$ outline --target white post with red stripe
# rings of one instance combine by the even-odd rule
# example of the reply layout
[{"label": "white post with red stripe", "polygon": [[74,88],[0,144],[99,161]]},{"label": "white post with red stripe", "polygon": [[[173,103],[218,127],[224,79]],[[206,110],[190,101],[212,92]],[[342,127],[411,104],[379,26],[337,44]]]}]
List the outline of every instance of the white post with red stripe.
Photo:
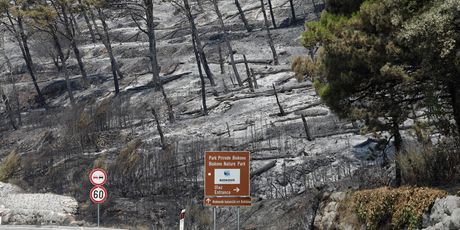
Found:
[{"label": "white post with red stripe", "polygon": [[178,229],[183,230],[184,230],[185,222],[185,214],[186,210],[184,209],[183,209],[180,214],[180,223],[179,227],[181,227]]}]

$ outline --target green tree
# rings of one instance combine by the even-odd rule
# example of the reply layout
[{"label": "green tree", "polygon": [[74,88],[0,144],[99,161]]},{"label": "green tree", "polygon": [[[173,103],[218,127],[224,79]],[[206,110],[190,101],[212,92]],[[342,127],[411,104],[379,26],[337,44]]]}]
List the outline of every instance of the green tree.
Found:
[{"label": "green tree", "polygon": [[33,84],[37,93],[38,101],[40,105],[46,108],[46,102],[37,83],[35,67],[30,50],[29,45],[29,40],[31,35],[33,31],[29,31],[24,21],[24,12],[29,9],[30,3],[24,0],[15,0],[11,1],[7,0],[0,0],[0,23],[13,35],[19,46],[28,71],[32,79]]},{"label": "green tree", "polygon": [[[313,69],[295,67],[307,73],[313,73],[315,87],[322,99],[335,111],[342,116],[366,121],[369,128],[374,131],[388,131],[393,135],[397,152],[401,149],[402,141],[398,126],[410,116],[414,118],[416,110],[425,111],[424,116],[429,118],[438,114],[454,117],[457,124],[457,129],[460,134],[460,114],[458,66],[459,54],[458,50],[459,38],[459,9],[460,2],[453,0],[444,1],[440,0],[385,0],[381,1],[369,0],[363,3],[356,12],[340,5],[331,8],[331,1],[327,12],[323,12],[320,21],[307,23],[307,31],[302,34],[302,44],[308,48],[315,47],[318,43],[322,45],[323,51],[314,62],[319,64]],[[397,166],[397,183],[400,176]],[[448,103],[448,107],[442,105]]]}]

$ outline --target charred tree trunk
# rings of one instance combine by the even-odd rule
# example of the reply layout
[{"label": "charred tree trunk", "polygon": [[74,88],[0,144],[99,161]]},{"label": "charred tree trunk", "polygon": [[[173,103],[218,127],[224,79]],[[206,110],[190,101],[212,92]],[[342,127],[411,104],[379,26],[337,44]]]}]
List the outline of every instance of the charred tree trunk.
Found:
[{"label": "charred tree trunk", "polygon": [[149,54],[150,62],[152,70],[153,78],[153,83],[155,84],[156,88],[160,90],[166,103],[169,117],[169,120],[172,124],[174,121],[174,115],[172,105],[169,99],[166,94],[162,83],[159,76],[159,68],[157,60],[156,42],[155,33],[153,11],[153,0],[143,0],[145,5],[145,11],[147,22],[147,28],[149,43]]},{"label": "charred tree trunk", "polygon": [[277,27],[275,20],[274,13],[273,14],[273,9],[272,5],[271,0],[266,0],[268,1],[269,9],[271,17],[272,23],[275,30]]},{"label": "charred tree trunk", "polygon": [[71,23],[74,28],[75,28],[76,34],[80,35],[81,33],[81,31],[75,17],[74,13],[71,11],[69,11],[71,19]]},{"label": "charred tree trunk", "polygon": [[196,42],[196,47],[199,53],[200,59],[204,70],[206,74],[208,79],[210,80],[211,86],[215,86],[216,85],[214,79],[214,77],[209,67],[208,61],[207,61],[205,53],[204,54],[203,48],[194,19],[192,13],[188,0],[183,0],[185,9],[186,11],[187,17],[189,21],[192,32],[192,37],[193,35]]},{"label": "charred tree trunk", "polygon": [[8,56],[7,55],[4,46],[4,36],[1,36],[0,41],[1,53],[5,61],[9,71],[9,77],[10,83],[12,86],[12,90],[14,95],[16,107],[16,111],[15,111],[18,121],[18,125],[19,127],[22,126],[22,119],[20,109],[19,96],[16,87],[16,83],[13,77],[12,70],[13,72],[13,67]]},{"label": "charred tree trunk", "polygon": [[159,132],[160,140],[162,148],[163,149],[167,148],[166,147],[165,139],[164,136],[160,123],[159,117],[154,107],[151,108],[151,113],[153,114],[157,127],[157,131]]},{"label": "charred tree trunk", "polygon": [[108,25],[107,27],[105,16],[101,9],[97,9],[98,15],[103,27],[104,32],[104,36],[101,38],[106,48],[111,62],[111,66],[113,77],[114,82],[115,94],[118,95],[119,93],[119,85],[118,78],[122,79],[123,77],[124,76],[119,76],[118,70],[119,70],[118,64],[113,54],[113,52],[110,39],[108,29]]},{"label": "charred tree trunk", "polygon": [[395,153],[395,186],[398,187],[401,185],[402,181],[401,169],[399,159],[398,159],[401,153],[402,149],[402,136],[401,136],[398,122],[398,118],[393,118],[392,125],[392,133],[394,137]]},{"label": "charred tree trunk", "polygon": [[18,128],[15,123],[15,120],[13,112],[11,107],[9,101],[8,97],[5,95],[3,90],[1,86],[0,87],[0,96],[2,100],[5,105],[5,106],[9,120],[11,125],[14,130],[17,130]]},{"label": "charred tree trunk", "polygon": [[274,84],[272,84],[273,86],[274,92],[274,96],[275,94],[276,100],[280,111],[280,115],[282,116],[285,116],[285,113],[283,108],[279,100],[277,92]]},{"label": "charred tree trunk", "polygon": [[272,52],[273,60],[274,65],[278,65],[279,64],[278,60],[278,56],[276,50],[274,46],[273,40],[270,32],[269,25],[265,9],[264,2],[265,1],[261,0],[261,9],[263,13],[265,26],[267,33],[269,45]]},{"label": "charred tree trunk", "polygon": [[239,0],[235,0],[235,4],[237,8],[240,15],[241,20],[242,20],[245,27],[247,31],[247,32],[251,32],[252,30],[252,29],[249,24],[245,16],[244,12],[241,7]]},{"label": "charred tree trunk", "polygon": [[17,22],[19,30],[19,39],[21,39],[17,41],[21,43],[20,47],[28,70],[33,82],[33,84],[37,93],[38,99],[39,104],[44,107],[47,108],[46,102],[45,99],[42,94],[37,82],[35,74],[35,70],[34,65],[28,44],[28,36],[26,36],[25,31],[23,26],[23,22],[21,17],[17,17]]},{"label": "charred tree trunk", "polygon": [[219,43],[218,48],[219,58],[219,62],[221,73],[221,74],[225,74],[225,70],[224,61],[222,53],[221,43],[220,45]]},{"label": "charred tree trunk", "polygon": [[56,50],[58,54],[59,59],[61,63],[61,69],[64,74],[65,80],[70,102],[72,106],[75,106],[75,101],[74,96],[72,91],[68,73],[66,63],[66,59],[60,42],[58,37],[57,36],[55,28],[53,26],[49,26],[49,29],[52,36],[54,45]]},{"label": "charred tree trunk", "polygon": [[69,38],[72,49],[77,60],[81,75],[85,86],[89,85],[88,84],[87,74],[82,59],[76,40],[75,33],[75,29],[67,11],[67,6],[63,4],[65,3],[61,3],[60,5],[62,16],[64,23],[64,27],[68,38]]},{"label": "charred tree trunk", "polygon": [[247,60],[246,55],[243,55],[246,71],[247,77],[247,79],[251,92],[254,92],[254,87],[252,82],[251,73]]},{"label": "charred tree trunk", "polygon": [[310,131],[305,117],[302,113],[302,120],[306,134],[307,139],[308,141],[312,141],[313,140],[311,136]]},{"label": "charred tree trunk", "polygon": [[292,17],[292,22],[293,24],[296,20],[296,17],[294,4],[293,0],[289,0],[290,4],[291,11]]},{"label": "charred tree trunk", "polygon": [[212,0],[216,13],[218,17],[218,20],[220,24],[221,30],[223,34],[225,43],[227,47],[229,56],[230,56],[230,59],[234,74],[239,86],[243,86],[243,84],[240,76],[237,69],[234,58],[233,50],[229,40],[227,31],[226,30],[222,15],[219,9],[217,2],[217,0]]},{"label": "charred tree trunk", "polygon": [[199,54],[197,49],[196,46],[196,42],[194,38],[194,36],[192,36],[192,42],[195,56],[199,73],[199,75],[201,83],[202,104],[203,106],[203,114],[205,117],[208,113],[208,111],[206,103],[206,95],[205,80],[202,71]]},{"label": "charred tree trunk", "polygon": [[87,14],[87,6],[84,5],[81,0],[78,0],[78,2],[80,5],[82,9],[81,11],[87,26],[91,36],[92,43],[96,43],[97,40],[89,18]]},{"label": "charred tree trunk", "polygon": [[[96,21],[96,17],[91,9],[87,11],[90,15],[91,16],[91,20],[94,26],[94,31],[95,29],[96,33],[100,38],[107,50],[109,50],[109,48],[106,47],[107,43],[104,42],[104,37],[105,37],[99,29]],[[118,76],[118,79],[122,80],[124,76],[120,69],[120,67],[118,63],[114,57],[113,60],[115,64],[116,72]],[[103,27],[104,33],[106,33],[107,38],[109,38],[108,29],[107,25],[105,26],[106,28],[104,29]],[[113,53],[110,40],[109,39],[110,49],[112,52],[112,57],[113,55]],[[111,61],[112,63],[112,58]]]},{"label": "charred tree trunk", "polygon": [[250,72],[251,70],[251,75],[253,79],[255,89],[258,89],[258,83],[256,77],[254,73],[254,71],[251,67]]}]

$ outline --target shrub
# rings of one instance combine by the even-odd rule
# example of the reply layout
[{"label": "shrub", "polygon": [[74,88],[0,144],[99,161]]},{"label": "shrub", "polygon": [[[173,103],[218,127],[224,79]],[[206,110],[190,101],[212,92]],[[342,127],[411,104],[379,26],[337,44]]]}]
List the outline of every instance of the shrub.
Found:
[{"label": "shrub", "polygon": [[327,1],[326,2],[326,10],[331,13],[336,14],[349,15],[359,10],[360,7],[364,0],[329,0]]},{"label": "shrub", "polygon": [[398,156],[397,160],[400,165],[403,183],[413,185],[430,185],[434,186],[442,184],[455,183],[459,181],[460,177],[460,140],[453,138],[442,141],[435,146],[426,145],[421,151],[412,150]]},{"label": "shrub", "polygon": [[447,192],[435,189],[420,187],[403,187],[395,189],[394,190],[386,187],[377,189],[358,191],[353,196],[355,210],[356,210],[359,220],[365,223],[367,229],[377,229],[385,223],[390,222],[392,229],[403,229],[406,227],[410,229],[415,229],[421,227],[422,218],[424,213],[428,212],[437,198],[441,198],[446,196]]},{"label": "shrub", "polygon": [[119,169],[126,173],[132,170],[137,164],[140,159],[140,156],[137,150],[142,144],[142,141],[139,139],[135,139],[131,141],[130,141],[125,148],[121,150],[117,158],[116,164]]},{"label": "shrub", "polygon": [[305,76],[312,78],[316,76],[318,73],[318,67],[319,65],[309,57],[304,58],[302,57],[295,57],[291,66],[292,70],[295,72],[295,76],[298,81],[298,82],[302,82],[305,80]]},{"label": "shrub", "polygon": [[14,173],[18,168],[20,165],[20,156],[17,152],[16,150],[13,150],[3,161],[0,166],[0,181],[2,182],[6,182]]}]

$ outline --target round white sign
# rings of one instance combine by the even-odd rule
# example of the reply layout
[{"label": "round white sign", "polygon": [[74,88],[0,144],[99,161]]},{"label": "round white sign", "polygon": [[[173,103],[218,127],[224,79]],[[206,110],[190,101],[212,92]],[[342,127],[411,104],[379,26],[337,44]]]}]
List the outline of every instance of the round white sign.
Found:
[{"label": "round white sign", "polygon": [[107,174],[105,171],[105,170],[98,168],[92,170],[89,176],[90,178],[90,182],[94,185],[102,185],[106,182],[107,178]]},{"label": "round white sign", "polygon": [[91,199],[93,203],[100,204],[105,202],[107,198],[108,194],[106,189],[104,187],[100,186],[96,186],[92,188],[90,192],[90,199]]}]

